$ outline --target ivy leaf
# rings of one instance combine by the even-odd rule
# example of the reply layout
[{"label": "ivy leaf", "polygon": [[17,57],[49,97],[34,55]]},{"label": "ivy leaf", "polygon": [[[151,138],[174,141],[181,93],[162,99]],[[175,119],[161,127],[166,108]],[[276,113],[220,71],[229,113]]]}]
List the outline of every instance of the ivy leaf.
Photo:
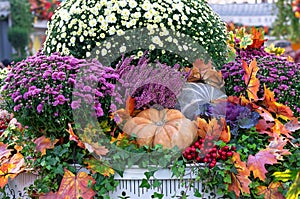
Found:
[{"label": "ivy leaf", "polygon": [[8,182],[9,177],[12,169],[15,168],[15,165],[10,163],[3,163],[2,165],[1,163],[0,170],[0,186],[3,190],[4,187]]},{"label": "ivy leaf", "polygon": [[164,195],[165,194],[161,194],[157,192],[154,192],[154,198],[162,199]]},{"label": "ivy leaf", "polygon": [[293,113],[291,109],[289,107],[279,103],[277,103],[274,97],[274,92],[270,91],[264,84],[264,93],[263,104],[269,112],[272,112],[276,114],[278,118],[281,118],[287,121],[287,120],[291,120],[294,119]]},{"label": "ivy leaf", "polygon": [[9,145],[2,143],[4,142],[0,142],[0,160],[4,159],[2,158],[8,158],[11,154],[12,149],[11,151],[11,149],[7,149],[7,146]]},{"label": "ivy leaf", "polygon": [[249,184],[251,183],[251,180],[249,179],[250,173],[249,169],[247,168],[246,163],[241,161],[240,158],[240,154],[235,152],[234,152],[231,160],[232,160],[237,171],[237,174],[231,172],[231,184],[229,184],[228,189],[230,191],[234,191],[237,197],[239,197],[240,193],[246,193],[250,194]]},{"label": "ivy leaf", "polygon": [[285,198],[278,190],[279,187],[282,187],[282,184],[279,182],[271,182],[268,187],[264,186],[259,186],[257,187],[258,191],[258,195],[260,195],[264,194],[264,199],[285,199]]},{"label": "ivy leaf", "polygon": [[255,156],[249,155],[248,157],[248,161],[247,163],[249,170],[253,172],[254,178],[258,178],[257,177],[261,180],[264,181],[266,177],[265,175],[267,172],[266,168],[265,167],[266,164],[270,164],[272,165],[278,162],[275,155],[271,153],[272,152],[268,149],[262,149],[264,150],[260,150]]},{"label": "ivy leaf", "polygon": [[147,179],[142,179],[142,184],[141,182],[140,188],[145,188],[149,189],[151,186],[148,181]]},{"label": "ivy leaf", "polygon": [[105,162],[101,162],[101,161],[94,158],[89,158],[91,159],[87,159],[83,162],[86,164],[88,164],[87,168],[95,172],[99,173],[104,176],[110,176],[114,174],[114,170],[107,164]]},{"label": "ivy leaf", "polygon": [[58,142],[58,139],[56,139],[52,142],[50,138],[46,138],[45,136],[42,136],[38,138],[33,142],[36,144],[36,150],[37,152],[41,152],[41,154],[42,156],[46,154],[46,149],[53,149],[55,144]]},{"label": "ivy leaf", "polygon": [[250,63],[249,68],[246,62],[244,60],[242,65],[245,72],[244,76],[243,76],[245,84],[246,84],[248,97],[251,100],[257,101],[258,99],[257,93],[259,90],[260,83],[257,77],[256,76],[259,69],[257,65],[257,63],[255,59]]},{"label": "ivy leaf", "polygon": [[52,198],[61,199],[65,199],[66,197],[74,199],[81,199],[79,198],[86,199],[92,199],[96,194],[93,190],[89,184],[95,185],[95,180],[85,172],[80,172],[76,175],[75,175],[71,172],[69,170],[65,169],[65,173],[61,182],[59,190],[55,193],[51,192],[40,197],[42,199],[54,199]]}]

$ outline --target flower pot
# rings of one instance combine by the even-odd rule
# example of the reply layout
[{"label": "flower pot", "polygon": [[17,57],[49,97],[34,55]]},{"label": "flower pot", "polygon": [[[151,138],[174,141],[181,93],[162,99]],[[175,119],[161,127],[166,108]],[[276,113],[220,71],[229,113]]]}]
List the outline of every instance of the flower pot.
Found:
[{"label": "flower pot", "polygon": [[38,177],[38,175],[30,173],[22,173],[18,175],[12,180],[9,179],[9,181],[7,185],[6,192],[7,196],[11,198],[15,198],[30,199],[26,190],[23,189],[27,187],[28,187],[34,183],[34,182]]},{"label": "flower pot", "polygon": [[[170,169],[160,169],[154,173],[154,178],[150,178],[149,183],[152,184],[155,179],[162,183],[159,187],[147,189],[145,188],[140,188],[143,179],[146,179],[144,173],[148,171],[147,169],[141,169],[136,166],[125,170],[122,178],[119,174],[115,174],[115,178],[119,183],[119,184],[114,191],[109,193],[110,198],[128,198],[132,199],[145,198],[154,198],[154,193],[156,192],[164,195],[164,198],[171,198],[175,196],[178,198],[183,195],[187,195],[189,199],[190,198],[197,198],[194,196],[196,189],[202,194],[202,198],[210,199],[214,199],[221,198],[221,196],[217,195],[214,190],[202,185],[201,181],[189,182],[197,177],[191,172],[192,167],[186,167],[186,173],[182,180],[172,176],[172,173]],[[182,184],[185,183],[185,185]]]}]

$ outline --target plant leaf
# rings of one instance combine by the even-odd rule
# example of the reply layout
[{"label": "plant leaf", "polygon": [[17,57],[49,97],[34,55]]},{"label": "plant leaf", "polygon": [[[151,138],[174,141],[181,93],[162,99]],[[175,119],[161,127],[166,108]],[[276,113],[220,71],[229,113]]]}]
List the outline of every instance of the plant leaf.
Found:
[{"label": "plant leaf", "polygon": [[91,181],[93,186],[95,184],[95,180],[85,172],[80,172],[76,175],[75,175],[71,172],[69,170],[65,169],[65,173],[61,182],[59,190],[55,193],[51,192],[40,197],[40,198],[45,199],[55,199],[53,198],[60,199],[68,199],[66,198],[79,199],[81,198],[86,199],[92,199],[96,194],[90,186],[89,185]]},{"label": "plant leaf", "polygon": [[107,163],[101,161],[94,158],[89,158],[91,159],[87,159],[83,162],[86,164],[88,164],[87,168],[95,172],[99,173],[104,176],[110,176],[114,174],[114,170],[108,165],[110,164],[105,164]]},{"label": "plant leaf", "polygon": [[245,72],[244,76],[243,76],[245,84],[246,84],[248,97],[251,100],[257,101],[258,99],[257,93],[259,90],[260,83],[256,75],[259,69],[257,65],[257,63],[255,59],[250,63],[249,68],[246,62],[244,60],[242,65]]},{"label": "plant leaf", "polygon": [[3,158],[7,158],[11,155],[11,151],[13,150],[7,148],[8,145],[3,143],[4,142],[0,142],[0,160],[2,160]]},{"label": "plant leaf", "polygon": [[135,98],[134,98],[130,96],[129,96],[126,101],[126,108],[125,109],[127,113],[128,111],[129,115],[132,115],[133,111],[134,113],[135,105]]},{"label": "plant leaf", "polygon": [[0,170],[0,187],[3,189],[6,184],[8,183],[8,179],[11,171],[15,166],[14,164],[8,163],[3,163],[2,165],[1,163]]},{"label": "plant leaf", "polygon": [[292,133],[288,130],[286,128],[279,120],[275,119],[275,123],[273,127],[271,129],[272,134],[273,132],[273,137],[279,137],[280,135],[284,135],[288,138],[293,138],[290,134]]},{"label": "plant leaf", "polygon": [[264,186],[259,186],[257,187],[258,191],[258,195],[260,195],[264,194],[264,199],[285,199],[285,198],[278,190],[279,187],[282,187],[282,184],[279,182],[271,182],[268,187]]},{"label": "plant leaf", "polygon": [[293,119],[287,123],[285,124],[285,128],[290,131],[293,132],[294,132],[300,129],[300,120],[299,122],[297,118],[295,118]]},{"label": "plant leaf", "polygon": [[85,149],[85,145],[84,144],[76,134],[75,136],[75,134],[71,125],[72,124],[68,124],[69,129],[66,131],[70,134],[69,139],[71,141],[75,141],[79,147],[83,148],[84,149]]},{"label": "plant leaf", "polygon": [[46,138],[45,136],[42,136],[38,138],[33,142],[36,144],[36,150],[37,152],[41,152],[42,156],[46,154],[46,149],[53,149],[55,144],[58,142],[58,139],[56,139],[52,142],[50,138]]},{"label": "plant leaf", "polygon": [[24,156],[20,153],[16,153],[10,160],[10,164],[13,164],[14,166],[10,172],[11,173],[10,176],[11,179],[14,179],[17,175],[25,170],[24,168],[25,164]]},{"label": "plant leaf", "polygon": [[269,112],[271,112],[275,113],[278,118],[281,118],[287,121],[287,120],[291,120],[294,119],[293,113],[291,109],[289,107],[279,103],[277,103],[274,97],[274,92],[270,91],[264,84],[264,93],[263,104]]},{"label": "plant leaf", "polygon": [[268,172],[265,167],[266,164],[270,164],[272,165],[278,162],[275,155],[271,153],[272,152],[268,149],[262,149],[264,150],[260,150],[255,156],[249,155],[248,157],[248,161],[247,163],[249,170],[253,172],[254,178],[258,178],[257,177],[261,180],[264,181],[266,177],[265,174]]},{"label": "plant leaf", "polygon": [[300,191],[300,171],[298,171],[298,173],[293,183],[290,187],[287,193],[286,198],[287,199],[299,199]]},{"label": "plant leaf", "polygon": [[276,137],[270,142],[268,147],[266,148],[274,155],[275,155],[277,160],[282,160],[283,162],[283,155],[289,155],[291,154],[288,149],[284,149],[284,147],[287,143],[289,141],[285,138],[281,136],[280,137]]},{"label": "plant leaf", "polygon": [[247,168],[246,163],[241,161],[240,158],[240,154],[234,152],[232,157],[232,161],[237,171],[237,174],[231,172],[231,184],[229,184],[228,189],[230,191],[234,191],[237,197],[239,197],[240,193],[246,193],[250,194],[249,184],[251,183],[251,180],[249,179],[250,173],[249,169]]},{"label": "plant leaf", "polygon": [[200,81],[206,82],[205,83],[217,88],[222,88],[224,85],[225,84],[221,71],[216,71],[214,68],[214,67],[210,61],[207,63],[204,62],[204,60],[199,59],[195,59],[197,60],[193,63],[193,68],[189,70],[190,74],[187,81],[191,82],[195,82]]},{"label": "plant leaf", "polygon": [[253,43],[248,47],[252,48],[256,48],[258,49],[265,44],[263,43],[268,39],[264,39],[264,35],[263,32],[256,28],[252,27],[252,37]]}]

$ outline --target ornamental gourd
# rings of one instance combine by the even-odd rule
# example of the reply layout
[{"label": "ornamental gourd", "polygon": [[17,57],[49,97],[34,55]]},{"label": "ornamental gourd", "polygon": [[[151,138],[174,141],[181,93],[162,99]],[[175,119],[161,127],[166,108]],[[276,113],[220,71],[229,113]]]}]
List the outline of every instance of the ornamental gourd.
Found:
[{"label": "ornamental gourd", "polygon": [[197,128],[195,123],[185,117],[180,111],[173,109],[167,109],[159,110],[151,108],[140,112],[137,116],[130,119],[126,122],[124,126],[123,131],[129,135],[135,135],[137,142],[139,146],[148,146],[152,147],[160,143],[165,149],[168,148],[170,149],[176,146],[181,150],[185,149],[193,143],[197,137]]}]

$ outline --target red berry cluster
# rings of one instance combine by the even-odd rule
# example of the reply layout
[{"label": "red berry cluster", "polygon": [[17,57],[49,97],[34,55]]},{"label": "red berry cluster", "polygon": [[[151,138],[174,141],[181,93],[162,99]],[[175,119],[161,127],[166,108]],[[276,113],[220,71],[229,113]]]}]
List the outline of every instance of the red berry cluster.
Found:
[{"label": "red berry cluster", "polygon": [[214,145],[214,143],[213,139],[206,139],[200,138],[199,140],[195,142],[192,146],[188,147],[183,153],[183,157],[190,161],[195,161],[199,163],[207,163],[209,167],[209,168],[213,168],[216,164],[218,159],[225,160],[233,155],[233,151],[235,151],[237,147],[233,146],[229,147],[227,145],[221,148],[216,145]]},{"label": "red berry cluster", "polygon": [[5,119],[1,119],[0,122],[0,135],[6,130],[11,119],[9,118],[3,118]]}]

